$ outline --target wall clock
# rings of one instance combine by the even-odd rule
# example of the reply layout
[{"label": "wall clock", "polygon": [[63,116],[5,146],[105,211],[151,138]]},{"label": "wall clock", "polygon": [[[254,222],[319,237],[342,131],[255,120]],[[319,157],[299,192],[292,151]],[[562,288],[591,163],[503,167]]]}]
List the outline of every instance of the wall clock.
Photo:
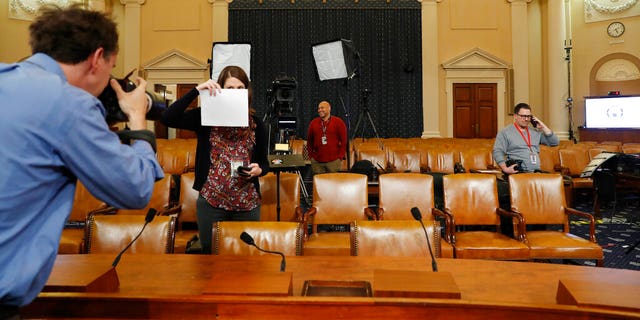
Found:
[{"label": "wall clock", "polygon": [[607,34],[612,37],[616,38],[621,36],[625,31],[625,27],[623,23],[619,22],[613,22],[607,26]]}]

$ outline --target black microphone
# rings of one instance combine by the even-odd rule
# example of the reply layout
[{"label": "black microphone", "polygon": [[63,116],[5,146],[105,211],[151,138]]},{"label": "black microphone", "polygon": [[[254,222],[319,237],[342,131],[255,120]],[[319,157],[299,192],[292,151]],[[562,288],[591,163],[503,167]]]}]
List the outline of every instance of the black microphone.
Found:
[{"label": "black microphone", "polygon": [[246,232],[243,231],[240,236],[240,239],[247,244],[255,247],[259,250],[263,252],[275,254],[279,254],[282,257],[281,261],[280,272],[284,272],[286,267],[286,263],[284,254],[280,252],[274,251],[265,250],[256,245],[254,240],[253,237]]},{"label": "black microphone", "polygon": [[120,260],[122,255],[126,252],[129,248],[141,235],[145,228],[148,223],[152,222],[157,212],[157,210],[153,208],[150,208],[147,213],[145,218],[145,222],[138,234],[136,235],[134,239],[132,239],[126,247],[117,255],[112,264],[112,267],[116,267]]},{"label": "black microphone", "polygon": [[[433,254],[429,239],[428,234],[422,220],[422,216],[420,211],[417,207],[413,207],[411,210],[412,215],[415,220],[419,221],[424,231],[428,246],[429,251],[432,261],[432,269],[433,273],[438,271],[436,260]],[[434,232],[436,232],[435,228],[434,227]]]}]

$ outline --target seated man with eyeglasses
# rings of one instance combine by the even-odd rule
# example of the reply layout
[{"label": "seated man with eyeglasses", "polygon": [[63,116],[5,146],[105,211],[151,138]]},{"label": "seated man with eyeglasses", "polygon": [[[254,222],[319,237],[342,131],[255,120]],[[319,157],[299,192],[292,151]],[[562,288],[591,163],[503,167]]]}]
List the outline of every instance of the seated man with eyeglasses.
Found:
[{"label": "seated man with eyeglasses", "polygon": [[[493,156],[496,162],[505,174],[512,174],[520,172],[534,172],[540,170],[539,145],[543,144],[551,146],[555,146],[559,144],[559,139],[555,133],[537,118],[532,115],[531,108],[527,103],[518,103],[514,109],[514,123],[499,131],[496,137],[493,149]],[[533,128],[529,128],[530,123]]]}]

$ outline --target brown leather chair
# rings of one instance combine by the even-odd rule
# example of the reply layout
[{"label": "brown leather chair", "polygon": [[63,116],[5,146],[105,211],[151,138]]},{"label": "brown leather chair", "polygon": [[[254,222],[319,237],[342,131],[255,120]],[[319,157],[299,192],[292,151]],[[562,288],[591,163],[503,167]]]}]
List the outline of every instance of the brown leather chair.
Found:
[{"label": "brown leather chair", "polygon": [[304,247],[305,255],[350,255],[349,231],[328,231],[318,232],[318,225],[348,225],[353,221],[375,219],[375,214],[368,206],[367,175],[353,173],[326,173],[313,176],[313,205],[304,214],[305,225],[310,223],[312,227],[312,234],[306,236]]},{"label": "brown leather chair", "polygon": [[[509,175],[511,203],[511,210],[521,215],[524,219],[525,223],[519,231],[521,239],[529,246],[531,259],[595,259],[598,266],[603,266],[603,250],[597,243],[595,235],[595,220],[592,215],[567,207],[563,191],[563,184],[562,177],[558,174],[544,174],[526,173],[526,174]],[[569,215],[574,215],[589,222],[590,228],[588,240],[570,233]],[[563,231],[544,230],[538,231],[525,230],[525,225],[563,225]]]},{"label": "brown leather chair", "polygon": [[560,172],[561,170],[560,160],[559,153],[559,146],[554,146],[540,145],[540,151],[539,155],[540,161],[540,169],[545,172],[551,173],[556,172]]},{"label": "brown leather chair", "polygon": [[390,165],[393,172],[421,172],[420,161],[420,150],[398,149],[393,149],[388,153]]},{"label": "brown leather chair", "polygon": [[103,201],[99,200],[92,195],[81,182],[78,181],[76,187],[72,209],[66,225],[62,232],[58,250],[58,254],[78,254],[84,252],[84,225],[89,214],[94,212],[99,213],[113,213],[115,209],[106,205]]},{"label": "brown leather chair", "polygon": [[[178,146],[173,142],[163,146],[162,148],[158,148],[156,156],[157,156],[158,162],[166,174],[174,174],[178,175],[188,171],[189,167],[189,156],[190,158],[189,150],[186,148]],[[174,139],[168,141],[174,141]],[[183,138],[178,140],[184,140]]]},{"label": "brown leather chair", "polygon": [[[295,211],[300,205],[300,178],[296,173],[284,172],[280,172],[280,221],[299,221]],[[268,174],[259,178],[261,195],[261,208],[260,217],[262,221],[277,221],[277,183],[276,174],[272,173]]]},{"label": "brown leather chair", "polygon": [[287,256],[302,255],[303,251],[303,238],[304,234],[301,223],[294,222],[262,221],[224,221],[214,223],[213,230],[213,253],[217,255],[263,255],[268,253],[263,252],[254,247],[247,244],[241,240],[240,235],[244,232],[248,233],[254,240],[256,245],[262,249],[267,250],[280,252]]},{"label": "brown leather chair", "polygon": [[[431,175],[415,173],[390,173],[379,176],[379,203],[377,213],[378,220],[412,220],[414,219],[411,213],[411,208],[418,207],[423,215],[423,221],[435,221],[432,211],[434,207],[434,195],[433,178]],[[440,244],[437,249],[441,254],[438,256],[449,258],[453,258],[453,248],[448,241],[439,241]],[[449,233],[445,231],[445,236]]]},{"label": "brown leather chair", "polygon": [[[511,260],[529,260],[529,248],[522,242],[500,233],[500,215],[505,215],[516,219],[519,226],[523,223],[521,217],[499,208],[496,176],[491,174],[462,173],[443,176],[444,200],[444,213],[437,214],[449,217],[446,221],[451,224],[446,228],[450,233],[448,237],[453,245],[456,258]],[[434,213],[440,211],[436,209]]]},{"label": "brown leather chair", "polygon": [[195,235],[198,235],[196,209],[196,203],[199,193],[197,190],[193,189],[194,177],[194,172],[180,174],[180,190],[179,199],[180,211],[177,217],[177,229],[175,235],[174,253],[185,253],[187,244]]},{"label": "brown leather chair", "polygon": [[591,177],[580,177],[581,173],[590,161],[588,150],[586,147],[570,147],[572,148],[559,149],[559,154],[561,170],[562,174],[571,178],[572,199],[576,198],[578,191],[587,192],[592,195],[594,190],[593,181]]},{"label": "brown leather chair", "polygon": [[[140,232],[145,224],[145,217],[138,215],[116,215],[89,214],[85,228],[86,235],[85,242],[85,247],[86,253],[102,253],[117,254],[127,246]],[[150,254],[173,253],[175,237],[175,222],[176,218],[172,216],[156,216],[153,220],[145,226],[143,231],[140,236],[131,246],[126,253],[141,253]]]},{"label": "brown leather chair", "polygon": [[489,173],[498,174],[502,171],[493,164],[492,153],[491,148],[468,147],[463,149],[459,151],[460,159],[460,163],[464,169],[468,172],[479,173]]},{"label": "brown leather chair", "polygon": [[375,167],[376,165],[376,169],[379,169],[386,172],[388,165],[388,161],[387,154],[384,150],[374,149],[365,149],[359,151],[357,157],[358,155],[358,160],[370,160]]},{"label": "brown leather chair", "polygon": [[166,173],[164,178],[155,182],[154,189],[150,200],[146,207],[141,209],[118,209],[116,214],[125,215],[147,215],[148,210],[152,208],[156,210],[158,215],[164,215],[177,214],[180,210],[180,206],[171,202],[171,197],[173,190],[173,176]]},{"label": "brown leather chair", "polygon": [[[418,221],[412,220],[388,220],[384,221],[355,221],[351,223],[350,232],[351,252],[351,256],[417,256],[430,258],[430,255],[424,230]],[[440,239],[439,224],[437,221],[429,220],[423,220],[428,236],[432,251],[435,257],[440,257],[439,246]]]},{"label": "brown leather chair", "polygon": [[455,151],[446,146],[442,146],[437,148],[428,150],[427,155],[428,172],[443,173],[454,173],[454,169],[456,161]]}]

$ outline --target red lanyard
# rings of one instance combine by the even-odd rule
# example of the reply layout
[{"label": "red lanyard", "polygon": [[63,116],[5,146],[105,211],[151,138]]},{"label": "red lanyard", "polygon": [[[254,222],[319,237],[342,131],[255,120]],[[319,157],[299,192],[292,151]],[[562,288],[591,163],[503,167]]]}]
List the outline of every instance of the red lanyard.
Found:
[{"label": "red lanyard", "polygon": [[526,139],[521,129],[514,123],[514,125],[520,134],[530,150],[531,150],[531,140],[530,133],[527,126],[527,128],[525,128],[527,132],[527,137]]}]

